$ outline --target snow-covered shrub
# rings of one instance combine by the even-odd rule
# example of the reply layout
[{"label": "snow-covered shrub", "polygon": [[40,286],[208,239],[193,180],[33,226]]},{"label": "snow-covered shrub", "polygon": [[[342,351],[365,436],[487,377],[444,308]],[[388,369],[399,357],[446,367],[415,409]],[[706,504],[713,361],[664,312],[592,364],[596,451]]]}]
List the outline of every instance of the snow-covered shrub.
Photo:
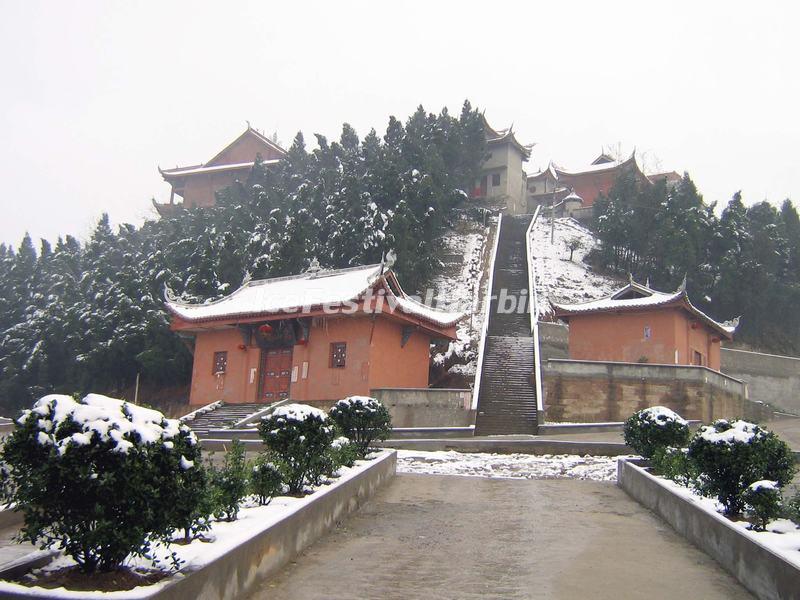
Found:
[{"label": "snow-covered shrub", "polygon": [[289,404],[280,407],[262,419],[259,425],[259,433],[272,455],[272,459],[281,472],[290,494],[298,494],[302,492],[304,485],[317,483],[325,470],[325,455],[335,437],[335,427],[324,411],[307,405],[297,404]]},{"label": "snow-covered shrub", "polygon": [[214,502],[213,491],[209,470],[202,464],[199,450],[201,446],[197,445],[198,453],[191,458],[187,458],[187,465],[191,463],[191,468],[183,470],[177,483],[175,504],[171,507],[172,515],[172,521],[176,528],[184,532],[184,542],[188,543],[194,538],[199,536],[210,529],[210,518],[214,510]]},{"label": "snow-covered shrub", "polygon": [[190,484],[188,474],[201,454],[194,433],[179,421],[167,419],[159,412],[91,393],[80,401],[64,395],[46,395],[18,417],[16,430],[6,439],[1,458],[8,465],[8,477],[13,489],[13,500],[25,518],[20,536],[42,548],[58,547],[73,558],[84,572],[114,570],[130,555],[148,556],[152,541],[168,541],[173,531],[183,524],[177,522],[177,505],[186,508],[192,503],[180,491]]},{"label": "snow-covered shrub", "polygon": [[711,425],[701,427],[689,445],[688,456],[697,465],[699,473],[699,489],[703,494],[717,498],[724,508],[725,514],[731,516],[740,514],[744,506],[743,493],[752,483],[762,480],[776,481],[780,487],[791,481],[795,471],[793,454],[787,444],[782,441],[772,432],[762,428],[758,425],[741,420],[728,421],[719,419]]},{"label": "snow-covered shrub", "polygon": [[372,442],[376,440],[385,440],[391,432],[391,417],[387,408],[377,399],[365,396],[352,396],[338,401],[330,411],[330,416],[340,428],[345,436],[355,445],[361,458],[365,457]]},{"label": "snow-covered shrub", "polygon": [[752,530],[764,531],[770,521],[776,519],[781,513],[781,505],[782,497],[778,482],[767,480],[760,480],[747,487],[742,495],[747,516],[753,520]]},{"label": "snow-covered shrub", "polygon": [[359,456],[359,450],[348,438],[341,436],[334,439],[325,456],[325,469],[324,474],[330,477],[341,467],[352,467]]},{"label": "snow-covered shrub", "polygon": [[239,440],[235,438],[230,449],[226,454],[221,468],[212,468],[212,491],[214,510],[214,515],[218,518],[224,518],[228,521],[236,520],[241,500],[247,495],[248,487],[248,477],[244,446]]},{"label": "snow-covered shrub", "polygon": [[693,461],[688,457],[688,449],[668,446],[669,447],[658,447],[654,453],[650,460],[653,472],[657,475],[667,478],[681,485],[688,486],[693,485],[696,481],[698,474],[697,467]]},{"label": "snow-covered shrub", "polygon": [[783,503],[782,516],[793,521],[795,525],[800,526],[800,493],[796,493],[793,497]]},{"label": "snow-covered shrub", "polygon": [[657,406],[640,410],[627,419],[624,425],[624,437],[626,444],[643,457],[650,459],[658,448],[685,446],[689,438],[689,430],[687,422],[675,412],[665,407]]},{"label": "snow-covered shrub", "polygon": [[267,505],[273,497],[277,495],[282,491],[283,485],[281,472],[276,465],[269,461],[268,457],[264,455],[260,455],[250,467],[250,477],[249,481],[250,489],[250,493],[256,497],[261,505]]}]

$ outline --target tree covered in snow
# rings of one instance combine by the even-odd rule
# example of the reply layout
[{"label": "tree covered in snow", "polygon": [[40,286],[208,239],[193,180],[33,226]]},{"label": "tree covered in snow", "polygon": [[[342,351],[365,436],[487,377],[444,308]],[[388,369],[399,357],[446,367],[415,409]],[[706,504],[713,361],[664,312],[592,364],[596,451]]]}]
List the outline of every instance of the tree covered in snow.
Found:
[{"label": "tree covered in snow", "polygon": [[363,139],[346,123],[337,142],[317,135],[317,147],[310,151],[298,133],[281,163],[267,166],[258,160],[248,177],[219,193],[215,207],[192,209],[136,227],[124,224],[114,229],[104,214],[84,243],[67,234],[52,245],[43,240],[38,248],[27,235],[17,247],[0,244],[0,414],[10,414],[46,393],[70,393],[97,390],[119,393],[133,385],[138,373],[149,386],[184,385],[190,376],[191,355],[178,337],[169,331],[163,300],[165,285],[187,301],[200,302],[221,297],[236,289],[246,277],[263,278],[304,272],[315,258],[323,267],[338,268],[377,262],[391,250],[398,256],[394,266],[408,292],[417,289],[438,265],[438,240],[477,175],[486,152],[482,116],[466,102],[459,117],[452,117],[446,109],[435,115],[419,107],[405,124],[391,116],[384,136],[372,130]]},{"label": "tree covered in snow", "polygon": [[649,279],[653,287],[663,290],[676,290],[685,276],[691,300],[706,312],[721,320],[742,317],[736,338],[769,351],[792,353],[800,352],[800,315],[794,308],[800,300],[800,220],[796,209],[789,199],[778,209],[767,201],[746,206],[740,193],[736,193],[718,217],[715,203],[707,204],[688,175],[673,188],[668,188],[663,181],[643,186],[631,176],[621,176],[606,196],[601,195],[595,202],[595,229],[601,244],[589,259],[605,270],[622,275],[633,274],[640,282]]}]

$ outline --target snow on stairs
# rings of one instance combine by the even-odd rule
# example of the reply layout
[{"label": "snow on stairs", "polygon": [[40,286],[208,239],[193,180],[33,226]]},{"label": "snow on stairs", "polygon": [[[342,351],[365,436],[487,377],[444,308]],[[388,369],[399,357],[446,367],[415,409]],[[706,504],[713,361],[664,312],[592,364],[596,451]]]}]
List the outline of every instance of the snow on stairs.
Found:
[{"label": "snow on stairs", "polygon": [[525,235],[531,220],[531,215],[512,216],[504,215],[502,222],[495,263],[491,294],[494,298],[491,305],[482,365],[475,431],[475,435],[533,434],[537,433],[537,400],[532,378],[534,363],[534,343],[530,328],[530,316],[527,303],[523,312],[500,312],[498,308],[510,309],[511,305],[499,306],[501,299],[501,290],[505,289],[508,295],[519,298],[522,290],[527,294],[528,278]]},{"label": "snow on stairs", "polygon": [[263,403],[232,403],[230,404],[224,404],[219,408],[197,416],[196,418],[186,423],[195,433],[198,437],[202,438],[207,437],[208,431],[212,429],[216,429],[229,428],[239,421],[269,406]]}]

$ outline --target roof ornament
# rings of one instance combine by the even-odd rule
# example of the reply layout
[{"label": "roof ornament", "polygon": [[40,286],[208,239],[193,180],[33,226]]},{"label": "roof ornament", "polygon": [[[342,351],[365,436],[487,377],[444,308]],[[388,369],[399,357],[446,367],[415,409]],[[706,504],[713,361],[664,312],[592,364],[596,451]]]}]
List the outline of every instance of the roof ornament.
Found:
[{"label": "roof ornament", "polygon": [[164,286],[164,296],[166,301],[170,303],[174,303],[179,302],[179,298],[171,288],[166,284]]},{"label": "roof ornament", "polygon": [[634,280],[633,276],[631,272],[629,272],[629,284],[632,285],[635,283]]},{"label": "roof ornament", "polygon": [[252,275],[249,270],[246,270],[242,281],[242,286],[249,284],[252,279]]},{"label": "roof ornament", "polygon": [[384,258],[382,260],[382,265],[384,265],[385,269],[389,270],[393,267],[396,262],[397,256],[393,249],[389,249],[386,253]]},{"label": "roof ornament", "polygon": [[738,326],[740,322],[741,316],[738,316],[730,320],[726,321],[725,320],[722,324],[723,326],[732,329],[730,330],[734,330],[739,327]]},{"label": "roof ornament", "polygon": [[649,274],[646,279],[645,287],[650,288],[650,281]]},{"label": "roof ornament", "polygon": [[246,122],[248,130],[252,129],[252,127],[249,120],[246,120]]},{"label": "roof ornament", "polygon": [[320,264],[317,257],[313,257],[308,268],[305,272],[313,276],[319,273],[321,270]]},{"label": "roof ornament", "polygon": [[682,281],[677,291],[685,293],[686,292],[687,284],[687,274],[684,274],[683,280]]}]

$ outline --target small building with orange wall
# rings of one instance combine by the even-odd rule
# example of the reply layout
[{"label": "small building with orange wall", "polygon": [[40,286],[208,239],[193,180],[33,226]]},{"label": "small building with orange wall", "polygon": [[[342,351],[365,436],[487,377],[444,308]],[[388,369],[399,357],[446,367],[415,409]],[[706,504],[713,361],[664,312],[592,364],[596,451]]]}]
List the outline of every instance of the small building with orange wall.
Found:
[{"label": "small building with orange wall", "polygon": [[735,327],[717,322],[692,305],[684,288],[672,293],[662,293],[632,281],[607,298],[579,304],[553,304],[555,315],[569,324],[569,358],[575,360],[686,365],[702,366],[719,371],[721,340],[731,340]]},{"label": "small building with orange wall", "polygon": [[172,329],[193,342],[194,361],[190,395],[190,405],[201,405],[220,400],[230,403],[272,402],[283,399],[308,402],[337,400],[352,395],[367,395],[375,388],[424,388],[428,386],[431,340],[456,338],[455,328],[462,315],[433,309],[405,295],[392,271],[380,264],[332,271],[313,268],[302,275],[247,282],[227,298],[204,304],[185,304],[168,294],[167,308],[172,315]]},{"label": "small building with orange wall", "polygon": [[[231,185],[237,180],[244,181],[248,176],[257,157],[260,156],[264,164],[268,165],[280,162],[286,154],[285,150],[248,124],[247,129],[206,163],[171,169],[159,169],[160,174],[171,187],[169,204],[152,202],[161,216],[170,216],[180,208],[210,207],[215,204],[217,192]],[[182,203],[175,203],[175,196],[182,198]]]}]

